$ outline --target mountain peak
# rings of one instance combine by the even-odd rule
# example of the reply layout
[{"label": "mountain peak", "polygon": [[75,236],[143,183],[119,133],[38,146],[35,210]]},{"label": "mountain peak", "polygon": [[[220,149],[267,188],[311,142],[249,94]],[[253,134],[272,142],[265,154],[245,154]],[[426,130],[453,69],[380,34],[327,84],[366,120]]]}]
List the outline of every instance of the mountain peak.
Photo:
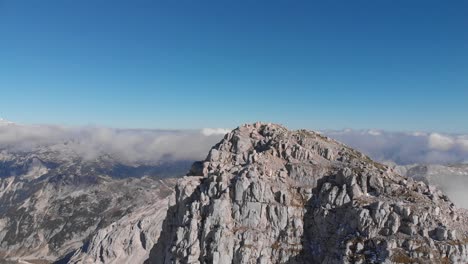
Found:
[{"label": "mountain peak", "polygon": [[212,148],[204,162],[195,164],[191,172],[198,177],[187,177],[179,183],[176,189],[176,203],[169,211],[160,239],[152,251],[149,263],[163,263],[162,258],[178,263],[200,262],[205,263],[382,263],[395,262],[412,263],[420,260],[424,263],[450,261],[456,262],[466,261],[468,257],[466,216],[440,191],[435,188],[399,175],[386,166],[376,162],[352,148],[312,131],[303,130],[291,131],[281,125],[260,123],[239,126]]},{"label": "mountain peak", "polygon": [[197,175],[208,175],[218,170],[218,174],[224,170],[218,166],[221,165],[226,166],[230,165],[247,167],[252,166],[261,161],[270,165],[278,162],[283,164],[290,163],[300,163],[313,164],[326,167],[331,166],[340,167],[352,165],[353,166],[377,166],[382,172],[388,169],[386,166],[372,161],[369,157],[341,143],[314,131],[304,130],[291,131],[282,125],[269,123],[258,123],[243,125],[226,134],[224,138],[211,149],[207,157],[203,163],[203,171],[195,173]]}]

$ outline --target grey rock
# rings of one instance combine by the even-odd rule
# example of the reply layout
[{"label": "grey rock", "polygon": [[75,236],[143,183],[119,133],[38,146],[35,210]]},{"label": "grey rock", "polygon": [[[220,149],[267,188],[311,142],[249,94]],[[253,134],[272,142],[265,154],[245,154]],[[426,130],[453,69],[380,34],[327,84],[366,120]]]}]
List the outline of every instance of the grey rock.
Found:
[{"label": "grey rock", "polygon": [[[314,132],[305,130],[291,131],[279,125],[257,123],[240,127],[226,136],[215,148],[218,153],[216,162],[212,161],[211,154],[204,162],[209,170],[205,170],[202,179],[196,178],[179,183],[177,189],[184,189],[187,184],[194,186],[188,194],[177,192],[176,203],[170,210],[161,234],[161,242],[154,246],[147,263],[365,263],[391,263],[401,259],[411,262],[430,263],[440,263],[446,258],[462,262],[468,262],[466,213],[453,206],[450,200],[425,184],[399,175],[387,167],[340,143]],[[222,175],[215,181],[209,181],[213,175]],[[441,198],[436,200],[430,198],[430,193]]]},{"label": "grey rock", "polygon": [[[128,164],[111,155],[98,156],[93,159],[85,159],[76,153],[68,153],[67,145],[62,144],[56,145],[41,145],[31,150],[18,152],[13,150],[0,149],[0,263],[51,263],[73,255],[74,263],[101,263],[141,261],[147,258],[152,247],[158,239],[161,224],[165,217],[168,200],[176,183],[176,179],[164,179],[154,176],[182,175],[190,168],[190,164],[162,164],[154,165]],[[86,244],[87,251],[82,250]]]},{"label": "grey rock", "polygon": [[447,240],[448,236],[448,232],[446,228],[442,227],[437,227],[434,232],[435,232],[435,238],[438,240],[442,241]]}]

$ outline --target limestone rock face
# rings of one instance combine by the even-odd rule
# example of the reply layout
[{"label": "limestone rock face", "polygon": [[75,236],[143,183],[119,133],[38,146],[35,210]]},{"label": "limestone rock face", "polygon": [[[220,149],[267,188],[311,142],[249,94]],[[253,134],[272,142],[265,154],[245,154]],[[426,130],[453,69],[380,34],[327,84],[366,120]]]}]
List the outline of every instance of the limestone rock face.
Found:
[{"label": "limestone rock face", "polygon": [[229,134],[209,152],[206,160],[193,166],[190,176],[180,180],[177,185],[175,202],[169,208],[159,240],[152,249],[147,263],[451,263],[468,262],[467,217],[463,211],[456,209],[449,199],[440,191],[425,184],[397,174],[386,166],[373,161],[366,156],[340,143],[317,133],[303,130],[291,131],[279,125],[257,123],[239,127]]},{"label": "limestone rock face", "polygon": [[75,252],[67,263],[75,263],[90,264],[107,263],[124,264],[141,263],[148,258],[149,252],[151,248],[158,239],[162,223],[166,214],[168,202],[169,198],[160,198],[156,204],[143,206],[128,214],[105,228],[101,229],[92,237],[88,243]]}]

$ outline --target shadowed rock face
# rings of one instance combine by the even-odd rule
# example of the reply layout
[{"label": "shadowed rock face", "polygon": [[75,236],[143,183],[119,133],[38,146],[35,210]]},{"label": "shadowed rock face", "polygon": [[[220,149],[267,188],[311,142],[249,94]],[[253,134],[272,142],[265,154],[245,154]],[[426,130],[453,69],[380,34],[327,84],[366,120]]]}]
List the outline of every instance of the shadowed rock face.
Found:
[{"label": "shadowed rock face", "polygon": [[279,125],[257,123],[240,127],[230,133],[210,151],[205,161],[194,165],[191,171],[192,176],[179,180],[176,189],[176,201],[168,210],[160,238],[152,250],[147,263],[442,263],[468,262],[466,214],[455,208],[448,198],[438,190],[423,183],[396,174],[391,169],[340,143],[316,133],[302,130],[290,131]]}]

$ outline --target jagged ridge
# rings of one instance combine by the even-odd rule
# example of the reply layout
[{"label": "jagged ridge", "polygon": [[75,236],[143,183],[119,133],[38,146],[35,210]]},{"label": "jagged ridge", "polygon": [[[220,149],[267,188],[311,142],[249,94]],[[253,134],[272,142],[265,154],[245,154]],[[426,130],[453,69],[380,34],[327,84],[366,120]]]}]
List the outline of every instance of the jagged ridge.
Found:
[{"label": "jagged ridge", "polygon": [[454,206],[446,196],[434,187],[399,175],[386,166],[373,161],[366,156],[338,142],[314,132],[302,130],[290,131],[279,125],[257,123],[242,126],[230,133],[212,149],[205,161],[194,165],[191,174],[197,177],[187,177],[180,181],[176,188],[176,203],[169,209],[159,241],[152,250],[147,263],[383,263],[442,263],[467,261],[467,237],[466,216]]}]

